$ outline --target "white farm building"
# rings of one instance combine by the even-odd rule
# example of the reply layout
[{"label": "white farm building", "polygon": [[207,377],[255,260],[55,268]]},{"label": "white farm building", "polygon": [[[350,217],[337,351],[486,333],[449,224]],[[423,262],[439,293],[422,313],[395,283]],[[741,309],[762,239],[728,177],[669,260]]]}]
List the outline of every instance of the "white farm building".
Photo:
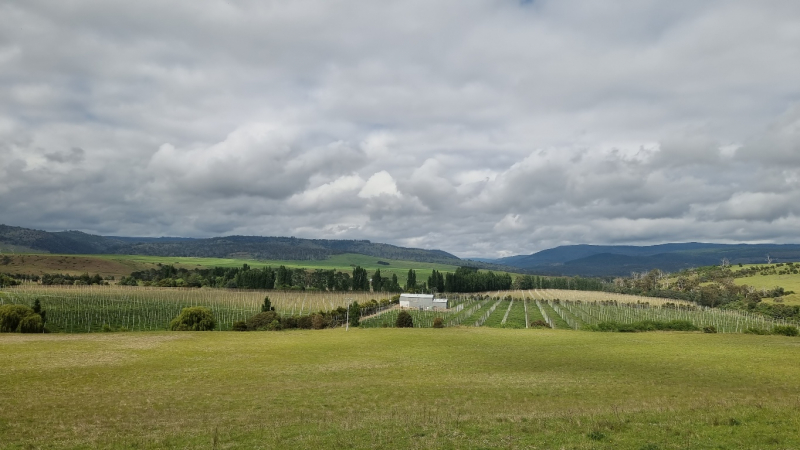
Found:
[{"label": "white farm building", "polygon": [[399,305],[404,308],[408,308],[428,310],[437,309],[448,309],[448,299],[444,298],[434,298],[434,295],[430,294],[407,294],[405,293],[400,295]]}]

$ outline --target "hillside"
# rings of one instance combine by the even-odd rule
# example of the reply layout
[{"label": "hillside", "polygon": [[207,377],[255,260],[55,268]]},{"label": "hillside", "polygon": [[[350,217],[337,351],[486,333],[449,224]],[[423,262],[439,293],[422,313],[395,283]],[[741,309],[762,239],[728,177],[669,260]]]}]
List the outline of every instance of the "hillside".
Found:
[{"label": "hillside", "polygon": [[557,275],[604,276],[621,276],[628,275],[632,272],[645,272],[656,268],[668,272],[675,272],[687,268],[719,264],[725,258],[732,264],[745,264],[764,263],[768,254],[772,261],[800,261],[800,245],[794,244],[713,244],[693,243],[677,243],[648,246],[607,246],[585,245],[562,246],[528,255],[519,255],[493,260],[493,263],[511,266],[533,273]]},{"label": "hillside", "polygon": [[147,238],[91,235],[77,231],[49,232],[5,225],[0,225],[0,245],[12,251],[16,249],[55,254],[107,254],[176,257],[228,258],[261,260],[316,261],[326,260],[335,255],[356,254],[378,258],[459,266],[463,265],[494,270],[515,269],[481,262],[463,260],[445,251],[402,247],[365,240],[344,240],[304,239],[292,237],[230,236],[202,239],[180,238]]}]

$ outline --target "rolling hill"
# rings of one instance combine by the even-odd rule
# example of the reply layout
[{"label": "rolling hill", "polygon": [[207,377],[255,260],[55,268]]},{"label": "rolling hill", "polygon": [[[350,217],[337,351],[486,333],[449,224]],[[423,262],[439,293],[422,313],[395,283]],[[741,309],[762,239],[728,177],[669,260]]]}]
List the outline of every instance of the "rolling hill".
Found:
[{"label": "rolling hill", "polygon": [[357,254],[386,259],[443,264],[458,266],[463,265],[494,270],[515,269],[482,262],[464,260],[444,251],[402,247],[365,240],[346,240],[304,239],[292,237],[230,236],[203,239],[99,236],[76,231],[49,232],[5,225],[0,225],[0,245],[19,251],[65,254],[109,254],[172,257],[234,258],[239,259],[270,260],[313,261],[325,260],[335,255],[348,254]]},{"label": "rolling hill", "polygon": [[582,245],[562,246],[545,250],[529,255],[519,255],[493,260],[492,263],[510,266],[533,273],[553,275],[608,276],[621,276],[628,275],[632,272],[643,272],[657,268],[669,272],[675,272],[687,268],[719,264],[723,258],[734,264],[764,263],[768,254],[773,261],[800,261],[800,244],[715,244],[691,242],[689,243],[675,243],[647,246],[614,246]]}]

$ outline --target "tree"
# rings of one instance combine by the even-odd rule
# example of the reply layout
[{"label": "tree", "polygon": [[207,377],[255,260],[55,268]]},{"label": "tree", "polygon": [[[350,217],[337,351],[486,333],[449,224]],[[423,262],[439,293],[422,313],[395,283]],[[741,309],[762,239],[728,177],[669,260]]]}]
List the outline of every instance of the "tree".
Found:
[{"label": "tree", "polygon": [[180,314],[170,324],[170,329],[174,331],[210,331],[215,329],[217,324],[212,312],[208,307],[193,307],[183,308]]},{"label": "tree", "polygon": [[37,314],[41,317],[42,324],[46,324],[46,311],[42,310],[40,299],[36,298],[38,299],[35,299],[34,304],[32,308],[33,312]]},{"label": "tree", "polygon": [[416,274],[414,270],[413,269],[409,269],[406,282],[405,289],[408,292],[414,292],[416,289],[417,285],[416,278]]},{"label": "tree", "polygon": [[14,304],[8,304],[4,305],[0,305],[0,332],[11,332],[36,333],[44,331],[42,318],[29,307],[24,305]]},{"label": "tree", "polygon": [[413,319],[411,315],[406,311],[400,311],[396,319],[395,326],[398,328],[413,328]]},{"label": "tree", "polygon": [[261,307],[261,312],[275,311],[275,309],[271,304],[271,302],[268,296],[266,296],[263,303]]},{"label": "tree", "polygon": [[369,291],[370,287],[367,271],[359,266],[356,266],[353,271],[352,286],[353,290],[364,291]]},{"label": "tree", "polygon": [[373,275],[372,280],[372,288],[373,292],[379,292],[384,290],[382,281],[383,281],[381,274],[380,269],[377,269]]},{"label": "tree", "polygon": [[349,325],[353,327],[358,327],[360,323],[360,307],[357,302],[353,302],[353,303],[349,305],[348,310],[349,321]]}]

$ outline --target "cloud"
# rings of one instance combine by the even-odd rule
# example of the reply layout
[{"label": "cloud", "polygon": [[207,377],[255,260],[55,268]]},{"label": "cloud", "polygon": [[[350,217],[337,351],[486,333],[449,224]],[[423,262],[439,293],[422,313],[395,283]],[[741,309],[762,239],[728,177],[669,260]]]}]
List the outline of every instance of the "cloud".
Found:
[{"label": "cloud", "polygon": [[0,5],[0,214],[3,222],[52,230],[75,229],[104,234],[200,236],[246,234],[352,238],[444,249],[463,256],[499,256],[573,243],[657,243],[669,241],[795,242],[800,194],[800,35],[796,33],[800,4],[787,0],[763,4],[743,1],[577,2],[501,0],[374,2],[304,0],[280,3],[208,0],[159,3],[148,0],[126,4],[82,0],[71,2],[26,1]]}]

